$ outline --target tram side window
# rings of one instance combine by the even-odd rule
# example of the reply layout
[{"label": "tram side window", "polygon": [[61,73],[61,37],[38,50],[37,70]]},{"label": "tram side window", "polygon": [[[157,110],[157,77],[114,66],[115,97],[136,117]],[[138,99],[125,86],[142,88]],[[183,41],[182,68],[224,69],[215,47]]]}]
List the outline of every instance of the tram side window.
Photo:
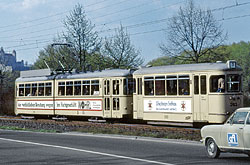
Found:
[{"label": "tram side window", "polygon": [[31,94],[30,95],[31,89],[31,85],[29,84],[25,84],[25,96],[30,96]]},{"label": "tram side window", "polygon": [[20,84],[19,87],[19,96],[24,96],[24,84]]},{"label": "tram side window", "polygon": [[218,75],[214,76],[211,76],[210,79],[210,92],[221,92],[221,93],[225,92],[225,75]]},{"label": "tram side window", "polygon": [[91,95],[99,95],[100,94],[99,89],[99,80],[92,80],[91,83]]},{"label": "tram side window", "polygon": [[81,81],[74,81],[74,95],[81,95]]},{"label": "tram side window", "polygon": [[110,81],[109,80],[105,80],[104,83],[104,94],[106,95],[110,95]]},{"label": "tram side window", "polygon": [[66,82],[66,95],[73,95],[73,81],[68,81],[70,82]]},{"label": "tram side window", "polygon": [[52,94],[52,83],[46,83],[45,86],[45,95],[47,96],[51,96]]},{"label": "tram side window", "polygon": [[44,96],[44,83],[39,83],[38,86],[38,96]]},{"label": "tram side window", "polygon": [[144,80],[144,89],[145,95],[154,95],[154,77],[145,77]]},{"label": "tram side window", "polygon": [[64,96],[65,94],[65,82],[59,82],[58,85],[58,95],[60,96]]},{"label": "tram side window", "polygon": [[32,89],[31,94],[33,96],[37,96],[38,95],[37,88],[37,83],[33,83],[32,85]]},{"label": "tram side window", "polygon": [[142,78],[137,78],[137,88],[138,86],[137,91],[138,89],[137,93],[138,95],[142,95]]},{"label": "tram side window", "polygon": [[189,76],[183,75],[184,76],[179,76],[178,80],[179,94],[180,95],[189,95],[190,93],[189,80]]},{"label": "tram side window", "polygon": [[83,95],[90,95],[90,81],[88,80],[84,80],[83,83]]},{"label": "tram side window", "polygon": [[167,95],[177,95],[177,77],[175,76],[167,76]]},{"label": "tram side window", "polygon": [[165,88],[166,90],[165,85],[165,76],[161,76],[159,77],[155,77],[155,91],[156,95],[165,95]]},{"label": "tram side window", "polygon": [[123,80],[124,84],[124,88],[123,91],[124,95],[132,95],[134,91],[134,85],[135,83],[134,79],[130,78],[126,79]]},{"label": "tram side window", "polygon": [[241,76],[239,75],[228,75],[227,78],[227,91],[230,92],[239,92],[240,90],[241,82],[240,84],[241,78]]},{"label": "tram side window", "polygon": [[113,94],[115,95],[119,95],[119,80],[113,80]]}]

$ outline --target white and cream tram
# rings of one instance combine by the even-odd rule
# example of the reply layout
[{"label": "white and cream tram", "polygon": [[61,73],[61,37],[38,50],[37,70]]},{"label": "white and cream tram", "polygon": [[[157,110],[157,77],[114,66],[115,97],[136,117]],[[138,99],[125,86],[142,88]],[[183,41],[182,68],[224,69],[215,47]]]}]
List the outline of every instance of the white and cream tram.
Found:
[{"label": "white and cream tram", "polygon": [[114,118],[122,118],[126,116],[132,115],[132,104],[133,85],[132,72],[131,70],[119,69],[98,71],[85,73],[74,73],[52,74],[48,68],[43,70],[22,71],[20,76],[16,81],[16,93],[15,112],[16,114],[31,115],[40,115],[63,116],[86,116],[91,117]]},{"label": "white and cream tram", "polygon": [[229,61],[226,63],[219,62],[215,63],[188,64],[182,65],[174,65],[142,68],[133,73],[133,77],[136,81],[136,89],[133,95],[133,118],[145,120],[155,124],[163,124],[186,125],[192,126],[196,123],[223,123],[230,113],[243,106],[242,81],[242,69],[237,65],[235,61]]},{"label": "white and cream tram", "polygon": [[117,118],[131,117],[132,118],[147,121],[153,124],[164,124],[185,125],[192,126],[197,123],[222,123],[234,110],[243,106],[242,79],[242,69],[237,65],[235,61],[229,61],[226,63],[208,63],[196,64],[174,65],[142,68],[135,71],[123,69],[119,69],[107,70],[83,73],[68,73],[52,74],[49,69],[39,70],[23,71],[20,76],[16,81],[16,91],[15,114],[61,116],[83,116],[88,117]]}]

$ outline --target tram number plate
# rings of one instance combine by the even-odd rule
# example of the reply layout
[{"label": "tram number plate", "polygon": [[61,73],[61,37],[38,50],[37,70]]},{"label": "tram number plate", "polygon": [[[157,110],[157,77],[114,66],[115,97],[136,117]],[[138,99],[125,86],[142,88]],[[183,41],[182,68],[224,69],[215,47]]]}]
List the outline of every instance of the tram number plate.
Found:
[{"label": "tram number plate", "polygon": [[231,108],[232,107],[237,106],[237,103],[230,103]]}]

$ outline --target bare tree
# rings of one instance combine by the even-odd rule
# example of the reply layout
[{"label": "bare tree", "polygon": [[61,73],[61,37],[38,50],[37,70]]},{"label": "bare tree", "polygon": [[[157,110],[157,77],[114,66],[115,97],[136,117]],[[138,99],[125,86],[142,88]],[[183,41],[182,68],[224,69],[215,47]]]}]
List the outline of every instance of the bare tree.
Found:
[{"label": "bare tree", "polygon": [[195,6],[192,0],[188,1],[188,5],[183,8],[181,6],[176,16],[171,17],[168,23],[167,38],[167,44],[161,44],[160,48],[163,54],[170,56],[179,58],[181,60],[189,61],[197,63],[201,62],[200,58],[206,55],[209,56],[210,52],[215,48],[221,45],[227,38],[227,34],[224,34],[221,25],[216,21],[211,12],[211,10],[203,10],[200,8]]},{"label": "bare tree", "polygon": [[108,57],[109,61],[110,64],[112,68],[131,68],[136,67],[142,64],[144,61],[140,56],[140,51],[136,49],[132,43],[131,42],[129,34],[127,32],[121,24],[120,28],[117,29],[114,36],[110,38],[106,38],[104,44],[104,46],[102,52],[104,55]]},{"label": "bare tree", "polygon": [[100,42],[98,38],[98,35],[96,31],[94,31],[94,25],[92,25],[91,21],[86,18],[86,15],[83,6],[79,4],[77,4],[73,10],[71,12],[66,18],[64,21],[65,29],[66,27],[66,32],[64,35],[65,40],[69,43],[71,43],[75,51],[74,53],[78,61],[80,70],[86,71],[87,62],[86,59],[87,54],[93,54],[100,49]]}]

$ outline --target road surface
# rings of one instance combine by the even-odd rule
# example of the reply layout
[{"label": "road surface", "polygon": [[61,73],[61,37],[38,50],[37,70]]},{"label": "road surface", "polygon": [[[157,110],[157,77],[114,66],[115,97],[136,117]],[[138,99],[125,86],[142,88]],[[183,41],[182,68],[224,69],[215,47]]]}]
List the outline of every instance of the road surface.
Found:
[{"label": "road surface", "polygon": [[220,159],[210,159],[206,157],[204,146],[198,142],[190,142],[184,141],[137,137],[106,135],[98,135],[74,133],[42,133],[19,131],[0,130],[0,164],[69,164],[118,165],[129,165],[127,164],[140,165],[159,164],[163,165],[202,164],[250,164],[250,159],[247,155],[241,154],[222,153]]}]

